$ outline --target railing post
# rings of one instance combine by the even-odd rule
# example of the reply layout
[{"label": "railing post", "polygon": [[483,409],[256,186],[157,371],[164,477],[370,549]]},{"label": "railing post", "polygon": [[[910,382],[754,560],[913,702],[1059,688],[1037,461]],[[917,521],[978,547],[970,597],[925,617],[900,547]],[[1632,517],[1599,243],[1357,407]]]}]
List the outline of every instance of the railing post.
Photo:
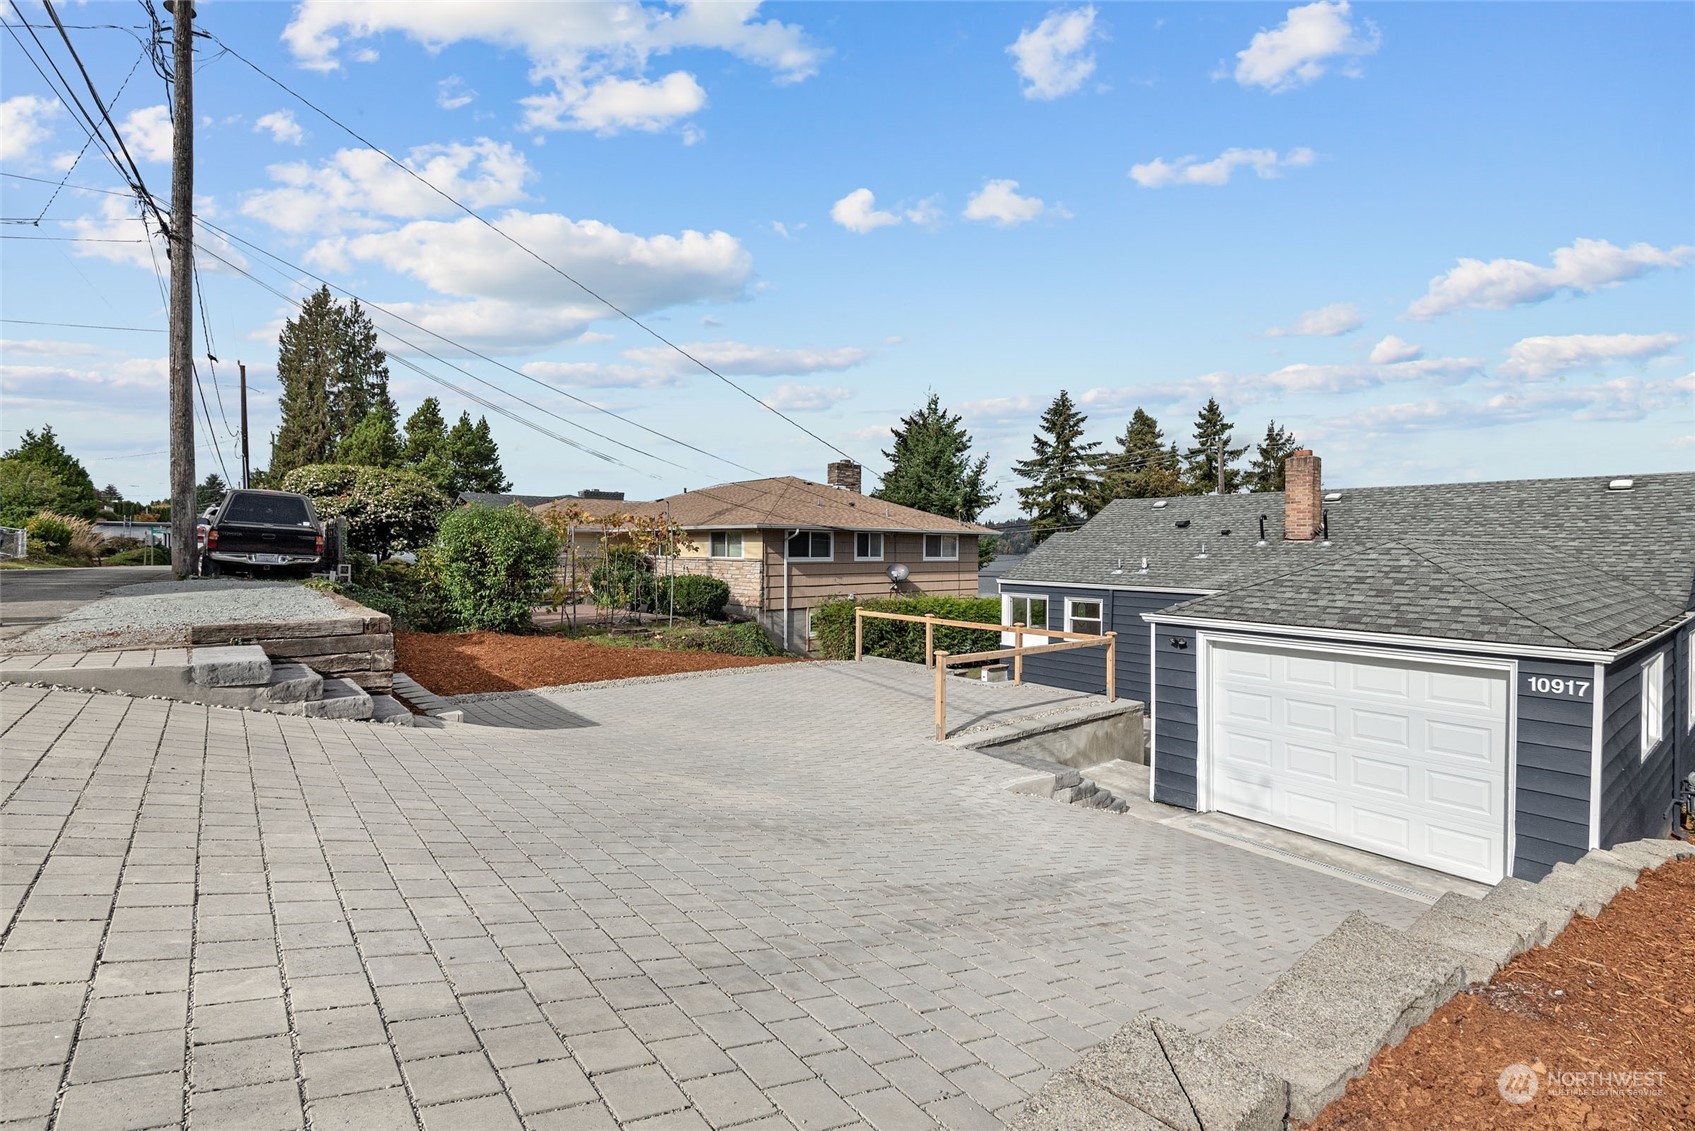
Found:
[{"label": "railing post", "polygon": [[935,719],[936,739],[939,743],[946,740],[946,681],[947,671],[945,661],[949,654],[946,650],[934,653],[935,681]]},{"label": "railing post", "polygon": [[1106,657],[1106,684],[1108,702],[1116,702],[1116,631],[1110,631],[1106,633],[1107,638]]},{"label": "railing post", "polygon": [[932,666],[934,662],[934,622],[935,618],[934,614],[925,614],[925,658],[926,666]]},{"label": "railing post", "polygon": [[855,609],[855,647],[854,658],[856,662],[862,660],[863,650],[863,639],[864,609]]},{"label": "railing post", "polygon": [[[1014,685],[1021,685],[1022,681],[1023,659],[1022,651],[1014,656]],[[1014,644],[1015,649],[1022,649],[1024,626],[1022,622],[1015,622],[1013,626]]]}]

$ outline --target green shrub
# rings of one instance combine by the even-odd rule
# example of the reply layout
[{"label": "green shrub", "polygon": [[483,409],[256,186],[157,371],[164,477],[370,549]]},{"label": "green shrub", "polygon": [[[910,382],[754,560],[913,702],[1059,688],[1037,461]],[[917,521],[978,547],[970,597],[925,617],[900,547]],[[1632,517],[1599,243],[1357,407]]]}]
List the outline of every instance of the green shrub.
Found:
[{"label": "green shrub", "polygon": [[413,471],[351,465],[321,464],[297,468],[281,478],[280,489],[309,495],[320,520],[326,523],[340,516],[348,519],[348,546],[381,560],[394,551],[421,548],[433,539],[451,502],[430,480]]},{"label": "green shrub", "polygon": [[653,563],[649,557],[627,547],[612,547],[594,567],[589,575],[589,590],[595,605],[600,609],[618,610],[652,611],[654,591]]},{"label": "green shrub", "polygon": [[442,521],[431,555],[446,605],[456,622],[465,629],[516,632],[531,630],[531,609],[542,602],[557,569],[560,546],[558,537],[529,510],[516,506],[504,508],[468,507],[450,512]]},{"label": "green shrub", "polygon": [[704,622],[708,620],[722,620],[730,597],[729,583],[717,578],[695,575],[680,575],[673,578],[655,578],[655,591],[654,612],[672,612],[679,617],[685,617]]},{"label": "green shrub", "polygon": [[[919,596],[868,600],[832,599],[813,609],[812,628],[815,641],[826,659],[851,660],[854,654],[855,608],[920,616],[932,614],[938,618],[999,624],[1002,602],[994,597]],[[918,663],[924,662],[925,625],[918,623],[866,618],[864,625],[864,654]],[[934,647],[956,655],[1000,648],[1000,630],[979,630],[940,626],[934,629]]]},{"label": "green shrub", "polygon": [[785,655],[781,649],[772,643],[761,626],[753,622],[738,622],[726,624],[690,625],[636,632],[604,633],[576,637],[600,644],[624,647],[679,651],[700,651],[739,656],[761,657]]},{"label": "green shrub", "polygon": [[58,553],[70,543],[73,533],[69,523],[60,517],[44,512],[29,519],[25,527],[31,548],[38,548],[47,553]]}]

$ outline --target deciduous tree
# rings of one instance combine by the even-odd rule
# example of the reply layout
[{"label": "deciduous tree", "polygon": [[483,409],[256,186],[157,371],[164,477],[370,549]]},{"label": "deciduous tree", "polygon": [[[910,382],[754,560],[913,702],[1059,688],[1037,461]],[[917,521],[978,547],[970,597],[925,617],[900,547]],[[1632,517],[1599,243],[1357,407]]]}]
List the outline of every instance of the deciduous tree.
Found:
[{"label": "deciduous tree", "polygon": [[15,447],[0,456],[3,460],[19,460],[45,470],[59,482],[60,496],[52,505],[57,512],[83,519],[93,519],[98,515],[100,504],[98,493],[85,467],[62,446],[51,426],[44,425],[40,432],[26,430]]}]

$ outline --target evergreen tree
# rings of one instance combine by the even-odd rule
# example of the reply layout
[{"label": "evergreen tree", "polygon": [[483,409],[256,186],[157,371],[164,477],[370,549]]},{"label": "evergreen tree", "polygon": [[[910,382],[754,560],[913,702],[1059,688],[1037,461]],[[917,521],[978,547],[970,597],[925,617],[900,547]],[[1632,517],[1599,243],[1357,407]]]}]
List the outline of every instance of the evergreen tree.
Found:
[{"label": "evergreen tree", "polygon": [[198,511],[203,511],[209,506],[222,500],[225,493],[229,490],[228,486],[217,473],[209,473],[204,481],[196,489],[196,506]]},{"label": "evergreen tree", "polygon": [[473,426],[467,411],[447,434],[446,453],[454,471],[449,495],[467,491],[499,493],[506,491],[511,487],[501,465],[497,446],[484,416]]},{"label": "evergreen tree", "polygon": [[405,425],[405,439],[400,454],[400,466],[416,471],[429,479],[445,492],[453,494],[453,467],[448,457],[447,428],[437,399],[429,396],[408,418]]},{"label": "evergreen tree", "polygon": [[[1195,444],[1185,452],[1185,460],[1189,494],[1235,493],[1242,487],[1242,471],[1233,466],[1248,450],[1248,446],[1230,447],[1234,425],[1225,419],[1222,409],[1215,398],[1210,398],[1197,415],[1194,431]],[[1222,451],[1222,484],[1219,457]]]},{"label": "evergreen tree", "polygon": [[939,396],[931,392],[924,406],[901,420],[900,426],[893,429],[893,449],[882,454],[891,464],[872,497],[970,523],[1000,499],[987,482],[987,456],[971,459],[972,437],[961,425],[962,418],[939,405]]},{"label": "evergreen tree", "polygon": [[1284,462],[1298,445],[1293,434],[1272,420],[1268,425],[1265,436],[1257,446],[1254,459],[1248,470],[1246,480],[1247,489],[1252,492],[1273,492],[1285,490]]},{"label": "evergreen tree", "polygon": [[299,315],[286,321],[279,339],[278,374],[282,423],[274,441],[270,472],[279,477],[296,467],[332,461],[340,447],[374,410],[389,415],[391,428],[397,412],[389,392],[386,354],[378,345],[374,325],[356,299],[347,308],[338,303],[325,285],[304,300]]},{"label": "evergreen tree", "polygon": [[374,407],[346,438],[337,447],[336,461],[343,464],[388,468],[396,467],[400,462],[401,444],[391,407],[390,411]]},{"label": "evergreen tree", "polygon": [[1031,458],[1013,464],[1015,473],[1031,484],[1017,489],[1023,512],[1030,517],[1033,544],[1039,544],[1056,532],[1079,525],[1091,515],[1100,497],[1096,473],[1101,457],[1096,451],[1100,443],[1081,441],[1087,418],[1077,410],[1067,391],[1062,390],[1041,417],[1040,432],[1033,438]]},{"label": "evergreen tree", "polygon": [[1119,450],[1108,455],[1102,482],[1104,497],[1102,503],[1117,498],[1161,498],[1183,493],[1179,459],[1174,446],[1168,447],[1162,431],[1156,419],[1138,406],[1119,441]]},{"label": "evergreen tree", "polygon": [[63,447],[57,439],[51,426],[44,425],[41,431],[25,430],[16,447],[0,455],[0,459],[22,461],[45,470],[58,480],[59,492],[54,506],[62,514],[91,520],[97,517],[100,509],[99,495],[85,467]]}]

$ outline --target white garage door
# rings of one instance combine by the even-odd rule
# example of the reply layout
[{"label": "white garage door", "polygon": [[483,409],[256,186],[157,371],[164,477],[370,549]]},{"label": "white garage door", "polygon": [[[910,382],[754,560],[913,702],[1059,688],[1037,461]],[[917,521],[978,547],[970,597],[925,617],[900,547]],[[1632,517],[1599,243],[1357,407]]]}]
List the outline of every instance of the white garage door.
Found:
[{"label": "white garage door", "polygon": [[1398,658],[1378,659],[1239,642],[1213,641],[1209,653],[1213,808],[1482,882],[1499,881],[1505,870],[1507,672]]}]

